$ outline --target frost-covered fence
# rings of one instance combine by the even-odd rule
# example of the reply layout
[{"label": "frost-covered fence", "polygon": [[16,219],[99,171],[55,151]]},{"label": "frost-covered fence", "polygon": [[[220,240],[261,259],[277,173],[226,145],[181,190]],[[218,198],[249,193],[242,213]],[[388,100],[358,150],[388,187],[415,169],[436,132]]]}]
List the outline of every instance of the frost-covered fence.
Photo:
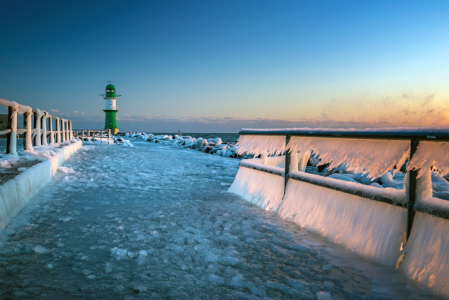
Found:
[{"label": "frost-covered fence", "polygon": [[83,140],[100,140],[101,142],[106,141],[108,144],[111,143],[111,130],[109,129],[101,130],[89,129],[79,130],[81,129],[77,129],[75,130],[74,131],[74,135],[78,138],[82,139]]},{"label": "frost-covered fence", "polygon": [[[23,145],[25,150],[34,151],[33,146],[45,145],[64,142],[72,139],[72,121],[52,116],[47,112],[36,109],[7,100],[0,98],[0,104],[8,107],[8,129],[0,131],[0,135],[6,134],[7,138],[6,154],[17,155],[17,138],[19,135],[23,135]],[[23,120],[23,128],[18,128],[17,119],[18,113],[24,115]],[[56,126],[56,130],[53,130],[53,122]],[[32,118],[34,115],[34,125]]]},{"label": "frost-covered fence", "polygon": [[[290,219],[306,229],[316,232],[337,243],[341,244],[359,254],[382,264],[396,266],[400,264],[409,275],[427,285],[449,295],[449,239],[445,228],[449,228],[449,201],[433,197],[431,177],[441,181],[433,184],[448,187],[449,183],[441,175],[449,174],[449,131],[425,128],[417,131],[405,130],[366,131],[324,130],[245,130],[240,132],[239,155],[251,153],[260,158],[242,160],[239,171],[230,190],[262,208],[278,213],[281,217]],[[350,177],[337,174],[327,177],[305,172],[307,164],[312,159],[329,169],[349,171],[367,181],[368,185],[361,184]],[[402,189],[383,187],[373,181],[377,178],[391,178],[405,166],[406,171]]]}]

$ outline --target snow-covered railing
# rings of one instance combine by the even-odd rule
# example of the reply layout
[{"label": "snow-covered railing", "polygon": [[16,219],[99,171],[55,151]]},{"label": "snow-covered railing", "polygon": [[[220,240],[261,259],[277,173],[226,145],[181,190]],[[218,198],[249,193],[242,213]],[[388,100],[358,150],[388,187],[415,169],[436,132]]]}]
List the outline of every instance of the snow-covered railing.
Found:
[{"label": "snow-covered railing", "polygon": [[[297,163],[294,168],[290,161],[298,159],[298,152],[307,160],[313,150],[320,155],[321,164],[329,164],[331,168],[345,164],[349,170],[360,170],[372,177],[380,176],[392,169],[399,170],[406,160],[410,161],[406,185],[408,187],[406,203],[402,204],[407,210],[407,238],[410,234],[416,210],[423,211],[418,205],[414,208],[416,202],[417,178],[423,174],[423,168],[428,169],[432,166],[437,167],[437,171],[442,172],[449,169],[449,153],[442,150],[441,145],[449,141],[449,132],[436,129],[425,128],[421,130],[404,129],[379,131],[369,130],[334,130],[330,129],[278,130],[241,130],[239,142],[240,147],[239,154],[243,152],[266,155],[280,153],[285,151],[285,179],[284,192],[289,178],[316,184],[316,183],[298,176],[288,175],[292,171],[297,171]],[[425,211],[432,215],[449,219],[449,213],[444,209],[432,208],[434,209]],[[367,197],[366,198],[396,205],[397,200],[386,197]],[[354,194],[350,189],[336,188],[321,182],[319,184],[343,192]],[[429,157],[429,153],[434,153],[433,157]]]},{"label": "snow-covered railing", "polygon": [[102,130],[88,129],[75,129],[73,132],[75,136],[75,137],[79,138],[83,140],[94,140],[92,139],[98,140],[102,140],[100,141],[106,140],[109,145],[111,138],[111,130],[109,129]]},{"label": "snow-covered railing", "polygon": [[[21,133],[23,136],[23,145],[25,150],[30,151],[34,151],[33,146],[45,145],[64,142],[73,138],[72,131],[72,121],[52,116],[47,112],[36,109],[11,101],[0,98],[0,104],[8,107],[8,129],[0,132],[0,134],[6,134],[7,138],[6,154],[17,155],[17,138]],[[17,119],[17,113],[23,114],[23,129],[18,128]],[[56,130],[53,130],[53,119],[55,120]],[[34,121],[33,123],[32,116],[34,116]]]}]

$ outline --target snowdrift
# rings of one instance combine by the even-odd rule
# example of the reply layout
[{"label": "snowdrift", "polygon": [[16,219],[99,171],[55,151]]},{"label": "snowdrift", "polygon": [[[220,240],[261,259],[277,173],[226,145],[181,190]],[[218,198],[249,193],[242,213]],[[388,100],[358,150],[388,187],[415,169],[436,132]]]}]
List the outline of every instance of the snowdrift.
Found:
[{"label": "snowdrift", "polygon": [[[63,162],[77,151],[82,145],[82,141],[78,140],[74,140],[70,142],[61,143],[62,148],[52,148],[55,145],[45,146],[36,146],[34,151],[47,159],[27,169],[13,179],[10,180],[0,186],[0,221],[4,228],[8,223],[8,221],[22,209],[29,199],[51,180],[52,176],[56,173],[58,168]],[[47,147],[52,149],[47,151]],[[50,151],[52,155],[46,153]]]}]

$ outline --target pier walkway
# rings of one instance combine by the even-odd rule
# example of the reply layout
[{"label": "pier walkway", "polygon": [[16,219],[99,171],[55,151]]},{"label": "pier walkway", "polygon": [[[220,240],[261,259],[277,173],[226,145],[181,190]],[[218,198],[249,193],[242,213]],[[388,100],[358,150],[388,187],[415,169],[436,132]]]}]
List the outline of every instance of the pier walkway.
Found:
[{"label": "pier walkway", "polygon": [[3,233],[0,249],[0,299],[254,299],[264,298],[279,299],[316,299],[331,294],[333,299],[426,299],[433,298],[423,289],[419,289],[402,274],[394,269],[367,262],[339,246],[327,242],[318,236],[303,230],[293,223],[251,205],[237,196],[227,192],[238,169],[239,160],[204,154],[200,152],[133,140],[134,148],[96,144],[86,144],[64,164],[75,173],[58,173],[49,185],[42,189],[12,221]]}]

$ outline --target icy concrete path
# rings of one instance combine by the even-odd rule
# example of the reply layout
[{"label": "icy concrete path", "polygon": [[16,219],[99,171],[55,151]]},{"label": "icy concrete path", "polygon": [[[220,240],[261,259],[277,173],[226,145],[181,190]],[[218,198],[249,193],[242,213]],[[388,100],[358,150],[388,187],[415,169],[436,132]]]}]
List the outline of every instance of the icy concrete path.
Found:
[{"label": "icy concrete path", "polygon": [[328,243],[319,237],[299,229],[296,225],[250,205],[227,191],[238,168],[238,160],[144,142],[135,142],[136,148],[100,145],[85,146],[65,164],[76,171],[72,174],[59,174],[11,223],[3,235],[3,244],[0,248],[0,299],[74,299],[256,299],[261,298],[284,299],[317,299],[318,292],[330,292],[333,299],[423,299],[433,297],[409,282],[396,270],[366,262],[338,246]]}]

